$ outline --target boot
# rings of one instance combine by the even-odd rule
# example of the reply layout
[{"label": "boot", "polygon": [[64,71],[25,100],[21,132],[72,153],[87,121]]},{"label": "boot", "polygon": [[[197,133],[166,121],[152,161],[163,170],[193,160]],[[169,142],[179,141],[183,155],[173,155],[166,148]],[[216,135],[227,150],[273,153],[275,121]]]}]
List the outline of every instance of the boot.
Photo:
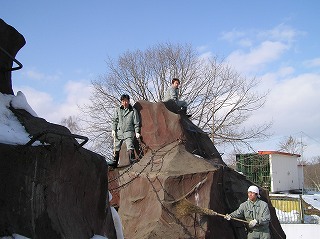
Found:
[{"label": "boot", "polygon": [[129,160],[130,164],[134,164],[136,162],[135,158],[135,154],[133,149],[132,149],[128,150],[128,152]]},{"label": "boot", "polygon": [[189,118],[189,117],[193,116],[191,114],[187,114],[187,107],[182,106],[178,111],[180,114],[185,115]]},{"label": "boot", "polygon": [[108,163],[109,166],[113,168],[117,168],[119,159],[119,151],[115,151],[114,154],[114,156],[113,161],[109,162]]},{"label": "boot", "polygon": [[180,110],[182,113],[182,114],[186,115],[187,113],[187,107],[183,107],[183,105]]}]

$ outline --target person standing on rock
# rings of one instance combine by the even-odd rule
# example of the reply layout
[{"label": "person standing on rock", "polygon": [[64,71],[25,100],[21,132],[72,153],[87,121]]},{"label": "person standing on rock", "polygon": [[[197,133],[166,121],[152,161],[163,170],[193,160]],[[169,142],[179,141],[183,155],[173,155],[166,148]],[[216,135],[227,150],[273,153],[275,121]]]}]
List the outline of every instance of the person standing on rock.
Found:
[{"label": "person standing on rock", "polygon": [[177,78],[173,78],[171,83],[172,83],[170,87],[168,88],[166,93],[164,97],[164,101],[173,100],[177,104],[180,109],[179,111],[185,114],[186,114],[187,110],[187,103],[188,102],[179,100],[179,90],[180,80]]},{"label": "person standing on rock", "polygon": [[267,203],[259,199],[260,198],[259,191],[258,187],[253,185],[248,188],[248,199],[240,205],[238,209],[233,212],[229,214],[226,214],[224,218],[229,221],[232,217],[235,218],[244,218],[248,221],[249,231],[246,239],[270,239],[271,237],[269,229],[270,216],[270,212]]},{"label": "person standing on rock", "polygon": [[131,106],[130,102],[130,98],[128,94],[124,94],[120,96],[121,106],[116,108],[112,120],[112,136],[114,140],[114,156],[112,161],[107,163],[110,167],[116,168],[118,164],[119,159],[119,155],[122,143],[125,142],[130,163],[133,164],[135,161],[134,147],[133,143],[134,137],[140,138],[140,118],[136,109]]}]

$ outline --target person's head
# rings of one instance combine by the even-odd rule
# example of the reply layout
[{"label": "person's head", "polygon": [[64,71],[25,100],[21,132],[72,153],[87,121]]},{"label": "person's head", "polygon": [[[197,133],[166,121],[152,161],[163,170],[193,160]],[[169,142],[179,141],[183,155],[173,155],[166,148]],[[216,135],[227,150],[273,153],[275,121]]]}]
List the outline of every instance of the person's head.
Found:
[{"label": "person's head", "polygon": [[129,95],[125,94],[123,94],[122,96],[121,94],[120,101],[121,99],[121,104],[124,108],[128,108],[130,103],[130,99]]},{"label": "person's head", "polygon": [[250,201],[256,201],[257,197],[259,197],[260,199],[259,188],[256,186],[253,185],[249,187],[248,190],[248,197]]},{"label": "person's head", "polygon": [[172,81],[172,85],[174,88],[178,88],[180,84],[180,80],[177,78],[173,78]]}]

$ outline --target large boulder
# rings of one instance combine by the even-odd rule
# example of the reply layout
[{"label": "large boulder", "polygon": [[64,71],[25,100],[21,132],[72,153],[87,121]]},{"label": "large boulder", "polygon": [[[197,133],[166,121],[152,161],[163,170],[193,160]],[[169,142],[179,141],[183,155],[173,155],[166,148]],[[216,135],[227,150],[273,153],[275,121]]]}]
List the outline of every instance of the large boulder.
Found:
[{"label": "large boulder", "polygon": [[[50,123],[41,118],[35,117],[26,111],[10,107],[11,111],[15,114],[31,137],[30,141],[25,145],[16,145],[0,144],[0,167],[1,171],[0,176],[0,236],[7,236],[15,233],[23,235],[33,239],[42,238],[51,239],[82,239],[87,239],[95,235],[106,235],[109,239],[116,238],[116,232],[114,226],[107,193],[108,186],[106,161],[103,157],[81,147],[87,142],[86,136],[74,135],[65,127]],[[22,64],[15,59],[16,54],[26,43],[24,37],[17,30],[0,19],[0,93],[13,95],[11,72],[21,68]],[[13,61],[20,66],[13,67]],[[36,142],[42,142],[42,144],[32,144]]]},{"label": "large boulder", "polygon": [[[88,239],[95,235],[105,235],[111,239],[116,237],[111,211],[108,203],[107,164],[103,157],[82,147],[84,137],[71,134],[69,130],[62,126],[50,123],[41,118],[34,117],[24,110],[11,108],[32,138],[26,145],[14,145],[0,144],[0,166],[1,170],[0,177],[1,182],[0,187],[0,236],[7,236],[16,233],[34,239],[41,238],[52,239],[67,238]],[[37,146],[31,146],[32,141],[43,142]]]},{"label": "large boulder", "polygon": [[[243,176],[227,166],[207,135],[203,131],[193,124],[191,120],[184,115],[178,114],[178,109],[173,102],[164,102],[152,103],[144,101],[139,101],[133,106],[140,112],[142,124],[141,130],[142,140],[136,149],[137,155],[141,155],[140,161],[132,166],[125,167],[109,172],[109,189],[112,194],[119,194],[112,203],[118,206],[124,229],[125,237],[132,239],[159,238],[218,238],[223,239],[246,238],[246,227],[242,222],[226,221],[223,217],[215,216],[205,216],[195,213],[185,216],[181,216],[180,208],[176,207],[183,198],[200,208],[207,208],[222,214],[228,213],[236,209],[247,197],[247,189],[252,183]],[[286,238],[268,197],[268,193],[262,189],[262,199],[269,203],[272,219],[270,226],[274,238]],[[122,165],[128,165],[128,161],[123,151],[121,154]],[[121,150],[126,151],[124,146]]]}]

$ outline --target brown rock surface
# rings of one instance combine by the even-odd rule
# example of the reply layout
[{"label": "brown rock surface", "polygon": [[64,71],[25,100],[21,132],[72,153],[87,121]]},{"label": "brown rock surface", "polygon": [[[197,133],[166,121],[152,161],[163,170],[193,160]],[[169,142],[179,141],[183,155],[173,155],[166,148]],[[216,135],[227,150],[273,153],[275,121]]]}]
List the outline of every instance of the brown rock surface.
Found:
[{"label": "brown rock surface", "polygon": [[[221,239],[246,238],[245,228],[244,224],[239,222],[227,221],[221,217],[215,216],[201,216],[195,213],[181,217],[177,210],[177,202],[184,197],[197,206],[210,209],[223,214],[233,211],[247,198],[246,190],[252,183],[243,176],[226,166],[218,152],[206,134],[193,124],[186,116],[177,114],[177,108],[173,102],[157,103],[152,103],[144,101],[139,101],[134,105],[141,114],[142,124],[141,132],[142,142],[137,149],[137,154],[144,154],[139,163],[113,171],[109,175],[109,189],[112,194],[119,196],[114,198],[112,203],[119,206],[119,213],[123,223],[125,238],[129,239],[160,238],[174,239],[181,238],[217,238]],[[262,192],[262,199],[269,202],[272,218],[270,226],[274,238],[286,238],[268,198],[267,192]],[[122,165],[128,164],[125,154],[121,152]]]}]

